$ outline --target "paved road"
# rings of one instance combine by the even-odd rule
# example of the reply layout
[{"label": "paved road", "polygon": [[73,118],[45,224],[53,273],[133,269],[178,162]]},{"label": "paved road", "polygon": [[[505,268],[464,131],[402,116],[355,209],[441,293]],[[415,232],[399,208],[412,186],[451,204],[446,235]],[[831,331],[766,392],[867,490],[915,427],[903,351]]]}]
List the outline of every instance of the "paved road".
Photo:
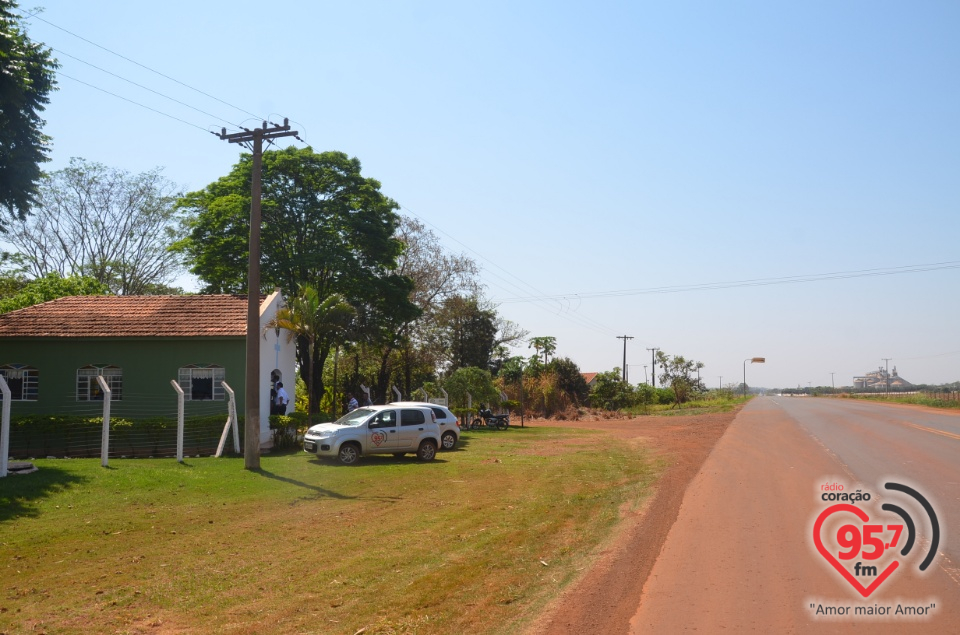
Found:
[{"label": "paved road", "polygon": [[[766,397],[752,401],[733,422],[687,490],[681,510],[645,586],[640,608],[631,622],[631,633],[849,633],[960,633],[960,513],[960,415],[831,399]],[[933,501],[943,530],[938,557],[925,574],[919,575],[917,554],[927,553],[929,529],[920,526],[918,543],[909,557],[866,601],[817,553],[812,537],[813,520],[826,505],[820,498],[822,482],[840,482],[882,495],[883,501],[903,503],[899,496],[879,489],[878,483],[897,479],[910,481]],[[933,603],[932,617],[925,619],[851,616],[825,619],[809,607],[926,606]],[[876,501],[863,508],[881,515]]]}]

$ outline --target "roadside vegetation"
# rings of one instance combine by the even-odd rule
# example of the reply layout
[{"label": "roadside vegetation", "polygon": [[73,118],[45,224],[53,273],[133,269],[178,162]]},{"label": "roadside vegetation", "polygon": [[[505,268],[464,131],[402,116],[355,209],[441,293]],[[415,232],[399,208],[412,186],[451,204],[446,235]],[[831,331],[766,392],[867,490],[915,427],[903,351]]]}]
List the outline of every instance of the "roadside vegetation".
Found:
[{"label": "roadside vegetation", "polygon": [[925,391],[916,393],[902,394],[897,393],[881,394],[849,393],[842,393],[835,395],[817,395],[821,396],[835,396],[841,398],[867,400],[888,403],[913,404],[936,408],[953,409],[960,409],[960,391]]},{"label": "roadside vegetation", "polygon": [[648,495],[660,465],[640,447],[611,444],[605,433],[543,427],[511,428],[509,432],[464,434],[461,450],[443,454],[429,464],[411,458],[365,457],[357,467],[341,467],[302,453],[264,455],[259,471],[242,470],[242,459],[189,459],[182,465],[167,459],[113,461],[107,470],[96,459],[36,460],[39,472],[0,479],[0,543],[8,572],[0,586],[0,633],[173,632],[238,633],[271,632],[373,634],[412,633],[518,633],[586,565],[624,512],[637,509]]}]

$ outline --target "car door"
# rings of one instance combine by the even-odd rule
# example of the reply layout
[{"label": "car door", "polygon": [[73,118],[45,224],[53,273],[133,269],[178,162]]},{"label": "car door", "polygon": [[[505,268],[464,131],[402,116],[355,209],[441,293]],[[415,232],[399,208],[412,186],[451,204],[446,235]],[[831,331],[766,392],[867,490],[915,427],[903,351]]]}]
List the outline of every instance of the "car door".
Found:
[{"label": "car door", "polygon": [[398,410],[381,410],[367,422],[366,445],[365,451],[369,453],[390,452],[398,446]]},{"label": "car door", "polygon": [[419,445],[419,441],[424,432],[427,419],[423,409],[405,408],[400,411],[400,422],[399,443],[398,447],[408,452],[416,451]]}]

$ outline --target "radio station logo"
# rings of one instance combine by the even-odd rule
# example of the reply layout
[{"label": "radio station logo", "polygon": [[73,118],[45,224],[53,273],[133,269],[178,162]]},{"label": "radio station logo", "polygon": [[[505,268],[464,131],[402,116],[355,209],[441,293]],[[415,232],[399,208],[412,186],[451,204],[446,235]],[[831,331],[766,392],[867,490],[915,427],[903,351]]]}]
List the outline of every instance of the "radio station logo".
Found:
[{"label": "radio station logo", "polygon": [[[936,559],[941,539],[941,527],[937,513],[925,495],[913,486],[891,480],[882,483],[882,502],[877,495],[858,489],[851,492],[842,483],[830,482],[819,485],[820,499],[826,506],[818,511],[812,526],[812,537],[816,551],[836,573],[842,585],[847,585],[865,600],[874,596],[891,578],[908,574],[919,575],[928,570]],[[815,616],[841,616],[848,615],[929,616],[936,607],[934,602],[908,603],[896,602],[897,606],[843,606],[836,603],[814,603],[809,604]]]}]

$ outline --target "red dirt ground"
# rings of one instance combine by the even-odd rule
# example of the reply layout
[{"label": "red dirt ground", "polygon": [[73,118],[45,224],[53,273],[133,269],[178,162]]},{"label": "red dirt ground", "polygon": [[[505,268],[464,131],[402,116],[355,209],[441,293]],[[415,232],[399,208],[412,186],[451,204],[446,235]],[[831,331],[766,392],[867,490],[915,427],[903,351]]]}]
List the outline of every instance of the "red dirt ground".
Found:
[{"label": "red dirt ground", "polygon": [[626,516],[614,538],[606,546],[597,562],[563,594],[555,600],[528,631],[529,635],[581,635],[586,633],[625,634],[630,632],[630,621],[639,606],[644,584],[660,552],[667,535],[677,517],[685,491],[715,445],[737,413],[739,409],[728,413],[697,415],[651,416],[615,420],[539,421],[535,424],[606,431],[620,439],[645,439],[645,445],[666,458],[667,465],[656,485],[656,492],[643,508]]}]

